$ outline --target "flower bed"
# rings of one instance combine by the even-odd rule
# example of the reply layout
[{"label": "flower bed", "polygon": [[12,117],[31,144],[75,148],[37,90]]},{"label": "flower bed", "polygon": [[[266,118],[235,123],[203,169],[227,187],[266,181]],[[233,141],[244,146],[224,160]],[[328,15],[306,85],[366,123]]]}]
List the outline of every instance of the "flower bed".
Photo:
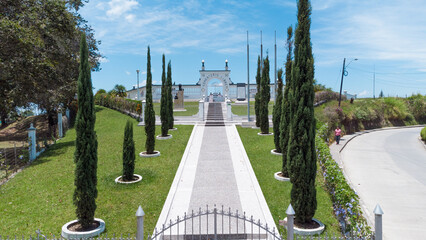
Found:
[{"label": "flower bed", "polygon": [[333,200],[333,206],[335,214],[339,219],[343,230],[346,233],[356,233],[356,235],[366,237],[372,234],[371,229],[368,225],[365,218],[362,216],[362,212],[359,201],[359,198],[356,192],[350,187],[337,163],[332,159],[329,148],[327,144],[324,140],[328,126],[325,124],[318,128],[315,141],[316,147],[317,159],[323,173],[326,187]]}]

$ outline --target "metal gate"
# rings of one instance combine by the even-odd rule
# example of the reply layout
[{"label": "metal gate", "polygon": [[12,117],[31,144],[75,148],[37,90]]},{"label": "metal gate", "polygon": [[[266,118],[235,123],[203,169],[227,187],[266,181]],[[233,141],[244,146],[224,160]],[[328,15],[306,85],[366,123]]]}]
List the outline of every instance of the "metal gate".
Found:
[{"label": "metal gate", "polygon": [[284,239],[280,235],[275,227],[271,228],[267,224],[263,225],[259,220],[255,220],[253,216],[247,217],[245,211],[242,215],[236,210],[234,214],[229,207],[226,211],[223,206],[218,210],[215,205],[214,209],[209,209],[207,205],[205,210],[192,211],[190,214],[185,213],[182,219],[179,215],[175,221],[170,220],[168,224],[163,224],[161,229],[159,231],[156,227],[152,235],[148,235],[148,240],[211,240],[238,239],[257,239],[280,240]]}]

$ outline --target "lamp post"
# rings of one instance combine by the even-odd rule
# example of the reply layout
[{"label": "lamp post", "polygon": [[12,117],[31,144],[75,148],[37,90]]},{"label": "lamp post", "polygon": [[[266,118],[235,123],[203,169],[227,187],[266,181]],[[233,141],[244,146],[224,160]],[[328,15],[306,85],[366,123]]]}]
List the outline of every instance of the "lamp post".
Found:
[{"label": "lamp post", "polygon": [[346,65],[345,64],[346,58],[344,58],[342,70],[341,83],[339,97],[339,102],[338,107],[340,107],[341,101],[341,95],[342,91],[343,81],[344,76],[347,76],[348,75],[348,71],[347,73],[346,69],[352,61],[356,61],[358,60],[357,58],[353,59]]},{"label": "lamp post", "polygon": [[137,74],[137,100],[139,101],[140,100],[139,85],[139,74],[140,70],[136,70]]}]

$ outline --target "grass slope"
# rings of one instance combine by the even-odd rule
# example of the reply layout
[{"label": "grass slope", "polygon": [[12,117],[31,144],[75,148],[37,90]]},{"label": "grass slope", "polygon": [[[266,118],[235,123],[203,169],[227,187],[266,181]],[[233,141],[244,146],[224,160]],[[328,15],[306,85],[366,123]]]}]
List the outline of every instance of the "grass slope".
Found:
[{"label": "grass slope", "polygon": [[[273,136],[261,136],[257,135],[258,129],[237,127],[239,133],[263,193],[276,224],[278,227],[278,220],[283,220],[286,216],[285,212],[290,203],[291,182],[280,182],[274,179],[273,173],[281,171],[282,161],[281,156],[271,155],[270,150],[274,148]],[[323,179],[320,174],[317,174],[316,182],[317,198],[318,205],[315,217],[321,221],[327,226],[325,231],[328,235],[333,234],[340,236],[340,229],[339,224],[333,212],[332,202],[330,197],[324,188],[324,184]]]},{"label": "grass slope", "polygon": [[[132,185],[118,185],[114,183],[114,179],[122,174],[122,148],[125,124],[129,117],[116,111],[101,107],[96,107],[97,111],[96,128],[98,143],[98,189],[97,208],[95,216],[106,221],[106,233],[129,234],[134,236],[136,231],[136,221],[135,212],[140,204],[145,212],[145,232],[152,232],[164,203],[192,130],[193,126],[178,126],[178,130],[172,132],[173,138],[169,140],[157,141],[155,149],[161,151],[161,156],[156,158],[141,158],[136,155],[135,173],[143,176],[142,182]],[[72,197],[74,189],[74,166],[73,158],[75,147],[75,129],[70,129],[65,137],[43,154],[29,167],[1,187],[0,192],[1,197],[0,206],[0,235],[34,235],[36,230],[40,229],[43,234],[60,234],[62,225],[67,222],[75,219],[75,208],[72,203]],[[137,154],[144,150],[145,140],[144,127],[137,127],[137,122],[132,119],[134,126],[134,137]],[[156,132],[160,134],[159,125]]]}]

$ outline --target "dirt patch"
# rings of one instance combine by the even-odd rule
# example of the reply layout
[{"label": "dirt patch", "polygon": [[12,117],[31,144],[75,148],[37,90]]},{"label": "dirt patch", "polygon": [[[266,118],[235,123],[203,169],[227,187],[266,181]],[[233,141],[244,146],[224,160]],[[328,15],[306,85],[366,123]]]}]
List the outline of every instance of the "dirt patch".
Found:
[{"label": "dirt patch", "polygon": [[36,135],[38,139],[50,139],[49,129],[48,124],[47,115],[40,115],[28,117],[24,119],[11,124],[5,128],[0,131],[0,142],[7,141],[26,141],[28,138],[28,129],[32,123],[37,130]]},{"label": "dirt patch", "polygon": [[320,224],[319,224],[315,221],[312,220],[305,223],[297,223],[295,218],[295,223],[294,225],[299,228],[304,229],[315,229],[320,227]]},{"label": "dirt patch", "polygon": [[100,222],[99,221],[95,221],[91,223],[89,227],[83,228],[79,222],[74,223],[68,226],[68,230],[75,232],[80,232],[91,231],[96,229],[100,226]]}]

